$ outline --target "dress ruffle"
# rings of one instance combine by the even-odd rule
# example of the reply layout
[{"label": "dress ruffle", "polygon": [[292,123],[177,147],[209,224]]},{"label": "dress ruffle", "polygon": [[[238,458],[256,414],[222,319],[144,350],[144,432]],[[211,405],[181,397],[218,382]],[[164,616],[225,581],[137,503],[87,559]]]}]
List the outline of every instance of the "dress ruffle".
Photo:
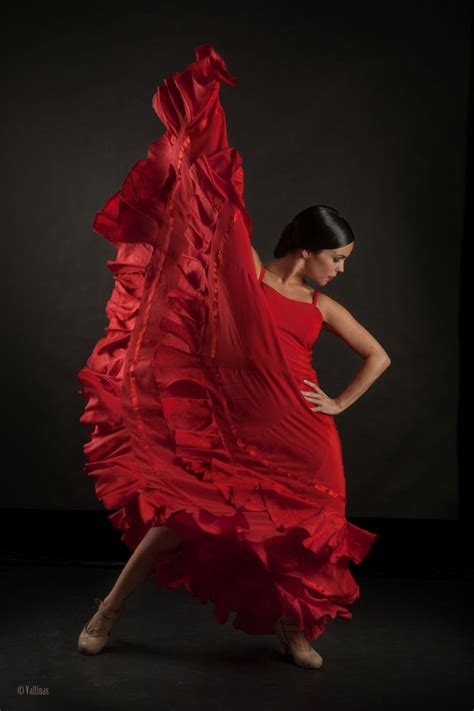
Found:
[{"label": "dress ruffle", "polygon": [[85,448],[85,471],[93,478],[97,497],[111,513],[109,517],[125,544],[133,551],[151,526],[166,525],[183,539],[180,547],[157,557],[154,575],[157,586],[175,588],[181,585],[204,603],[213,601],[216,621],[223,623],[235,612],[233,626],[251,634],[272,634],[279,615],[294,615],[309,640],[322,634],[330,617],[352,618],[348,607],[359,597],[359,589],[349,569],[349,561],[361,562],[378,536],[355,526],[345,519],[345,484],[339,435],[332,416],[311,411],[284,356],[273,319],[255,273],[250,240],[252,225],[244,204],[242,159],[228,144],[224,112],[219,99],[220,84],[237,85],[221,57],[207,44],[196,49],[196,61],[164,81],[153,96],[153,108],[167,131],[148,148],[148,157],[135,163],[120,189],[96,214],[92,228],[117,248],[116,259],[107,261],[115,283],[105,310],[110,323],[77,377],[86,402],[81,422],[93,427]]}]

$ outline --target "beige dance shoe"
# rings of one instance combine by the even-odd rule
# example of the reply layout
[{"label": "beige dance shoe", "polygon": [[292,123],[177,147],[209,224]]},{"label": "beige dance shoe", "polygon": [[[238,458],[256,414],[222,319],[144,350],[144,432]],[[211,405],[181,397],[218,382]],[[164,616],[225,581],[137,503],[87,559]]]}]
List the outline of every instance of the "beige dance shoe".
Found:
[{"label": "beige dance shoe", "polygon": [[291,649],[290,642],[286,634],[286,630],[291,631],[301,631],[299,627],[296,625],[284,623],[279,618],[275,625],[275,631],[280,643],[280,651],[284,654],[290,654],[293,658],[294,663],[299,666],[315,669],[319,669],[322,665],[323,659],[316,650],[312,649],[307,651],[297,651]]},{"label": "beige dance shoe", "polygon": [[[110,635],[110,631],[105,635],[92,635],[87,632],[87,627],[90,621],[85,624],[78,638],[78,650],[85,654],[98,654],[104,647]],[[98,611],[106,618],[114,621],[120,616],[122,609],[115,611],[104,605],[103,600],[97,597],[93,600],[98,606]]]}]

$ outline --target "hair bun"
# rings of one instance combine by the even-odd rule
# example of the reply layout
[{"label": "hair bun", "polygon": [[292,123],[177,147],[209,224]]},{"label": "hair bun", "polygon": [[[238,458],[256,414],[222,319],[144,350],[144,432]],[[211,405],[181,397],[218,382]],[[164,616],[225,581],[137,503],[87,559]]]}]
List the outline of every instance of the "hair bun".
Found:
[{"label": "hair bun", "polygon": [[293,219],[290,223],[288,223],[282,231],[279,241],[274,251],[274,254],[277,258],[285,256],[291,249],[295,248],[295,223]]},{"label": "hair bun", "polygon": [[285,256],[292,251],[300,249],[306,249],[317,254],[324,249],[334,249],[354,242],[354,234],[348,222],[341,212],[330,206],[324,205],[313,205],[299,212],[284,228],[281,233],[280,238],[273,252],[277,259]]}]

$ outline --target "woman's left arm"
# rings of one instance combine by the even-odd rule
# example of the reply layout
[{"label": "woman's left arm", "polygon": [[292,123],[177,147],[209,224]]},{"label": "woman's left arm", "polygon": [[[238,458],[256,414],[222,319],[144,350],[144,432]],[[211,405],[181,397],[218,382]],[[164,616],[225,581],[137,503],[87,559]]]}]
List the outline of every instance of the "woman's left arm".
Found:
[{"label": "woman's left arm", "polygon": [[349,385],[336,398],[329,398],[315,383],[305,380],[307,384],[311,386],[312,391],[302,391],[305,396],[309,400],[317,405],[313,410],[330,414],[338,414],[346,409],[362,396],[375,381],[391,365],[391,360],[387,353],[381,345],[352,315],[347,309],[326,294],[319,293],[318,298],[318,306],[323,316],[323,328],[339,337],[359,355],[363,358],[364,362]]}]

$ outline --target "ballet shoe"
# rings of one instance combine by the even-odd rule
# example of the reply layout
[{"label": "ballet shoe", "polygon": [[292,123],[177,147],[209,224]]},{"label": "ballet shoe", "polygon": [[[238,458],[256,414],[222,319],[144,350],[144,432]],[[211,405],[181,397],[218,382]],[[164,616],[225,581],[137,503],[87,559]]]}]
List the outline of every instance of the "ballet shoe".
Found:
[{"label": "ballet shoe", "polygon": [[[78,649],[81,653],[88,654],[98,654],[104,647],[110,635],[110,631],[105,635],[92,635],[86,631],[88,623],[86,623],[81,632],[78,639]],[[98,611],[106,618],[115,621],[120,615],[123,610],[114,611],[104,604],[102,599],[97,597],[93,600],[98,606]]]},{"label": "ballet shoe", "polygon": [[279,618],[275,625],[275,632],[279,640],[281,653],[285,655],[291,655],[295,664],[306,668],[319,669],[322,665],[323,659],[316,650],[312,649],[307,651],[300,651],[291,649],[290,641],[286,634],[286,630],[291,631],[301,631],[300,627],[296,625],[284,623]]}]

